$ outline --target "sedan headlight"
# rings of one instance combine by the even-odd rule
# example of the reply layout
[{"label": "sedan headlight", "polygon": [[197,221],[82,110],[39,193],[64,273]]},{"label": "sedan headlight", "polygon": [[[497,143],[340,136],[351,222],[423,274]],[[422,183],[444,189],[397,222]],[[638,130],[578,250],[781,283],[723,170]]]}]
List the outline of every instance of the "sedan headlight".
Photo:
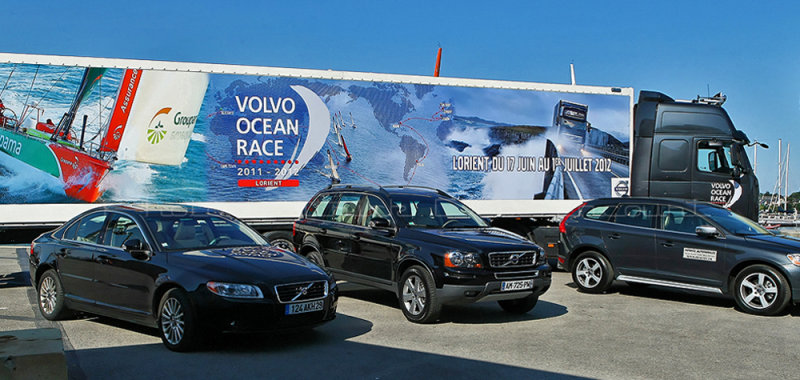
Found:
[{"label": "sedan headlight", "polygon": [[224,297],[254,299],[260,299],[264,298],[260,288],[254,285],[218,282],[209,281],[206,285],[209,290],[213,293]]},{"label": "sedan headlight", "polygon": [[446,267],[457,268],[482,268],[481,260],[480,259],[480,255],[476,253],[466,253],[455,251],[445,253],[444,258],[444,264]]},{"label": "sedan headlight", "polygon": [[793,253],[791,254],[787,254],[787,257],[791,263],[797,266],[800,266],[800,253]]}]

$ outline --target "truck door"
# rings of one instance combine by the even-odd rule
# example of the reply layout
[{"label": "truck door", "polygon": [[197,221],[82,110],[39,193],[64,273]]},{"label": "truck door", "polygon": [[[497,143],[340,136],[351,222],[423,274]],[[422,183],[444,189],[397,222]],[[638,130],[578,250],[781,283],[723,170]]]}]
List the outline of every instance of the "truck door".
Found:
[{"label": "truck door", "polygon": [[651,162],[651,174],[650,195],[657,197],[690,198],[692,191],[691,173],[692,159],[692,139],[681,136],[657,134],[654,138],[653,151],[653,158]]},{"label": "truck door", "polygon": [[691,199],[711,202],[729,208],[742,197],[742,188],[738,179],[734,179],[734,172],[731,153],[731,142],[712,138],[694,138],[695,160],[692,170]]}]

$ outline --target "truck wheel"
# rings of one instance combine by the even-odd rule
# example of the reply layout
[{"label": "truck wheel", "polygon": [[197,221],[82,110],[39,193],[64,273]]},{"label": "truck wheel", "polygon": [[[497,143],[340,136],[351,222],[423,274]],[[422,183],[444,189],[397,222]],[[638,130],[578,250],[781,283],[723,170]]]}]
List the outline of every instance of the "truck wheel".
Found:
[{"label": "truck wheel", "polygon": [[64,292],[62,284],[56,271],[52,269],[48,269],[42,276],[39,282],[38,291],[38,301],[39,310],[46,319],[51,320],[58,320],[67,316],[68,310],[64,305]]},{"label": "truck wheel", "polygon": [[286,231],[275,231],[264,234],[264,236],[272,246],[283,249],[288,251],[295,252],[295,248],[292,236],[290,232]]},{"label": "truck wheel", "polygon": [[192,350],[197,346],[198,340],[198,329],[196,317],[191,303],[186,294],[182,289],[174,288],[165,293],[159,304],[158,327],[163,344],[169,349],[173,351],[183,352]]},{"label": "truck wheel", "polygon": [[733,293],[736,303],[745,312],[757,315],[769,316],[781,313],[791,300],[791,290],[787,281],[783,275],[773,268],[766,265],[759,264],[746,267],[735,277]]},{"label": "truck wheel", "polygon": [[588,293],[601,293],[609,288],[614,278],[612,266],[603,255],[593,251],[589,251],[581,254],[577,257],[572,267],[572,277],[574,282],[578,287],[580,291]]},{"label": "truck wheel", "polygon": [[530,295],[521,299],[507,300],[502,300],[497,302],[503,310],[509,313],[516,314],[524,314],[532,310],[536,305],[538,300],[538,296],[534,295]]},{"label": "truck wheel", "polygon": [[401,308],[405,316],[409,321],[417,323],[430,323],[434,322],[438,319],[441,312],[441,304],[438,299],[436,292],[435,283],[429,272],[424,268],[420,266],[412,266],[403,273],[399,286],[400,294],[399,299]]}]

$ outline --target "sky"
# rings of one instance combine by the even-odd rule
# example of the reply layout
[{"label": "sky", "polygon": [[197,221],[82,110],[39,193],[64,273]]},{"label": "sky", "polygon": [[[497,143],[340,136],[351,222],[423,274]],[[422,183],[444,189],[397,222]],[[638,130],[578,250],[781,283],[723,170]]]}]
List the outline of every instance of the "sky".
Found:
[{"label": "sky", "polygon": [[[629,1],[417,1],[389,2],[367,1],[110,1],[30,1],[6,0],[0,25],[0,52],[234,64],[421,75],[433,75],[437,48],[443,48],[440,76],[569,84],[569,63],[575,63],[577,84],[624,87],[659,91],[677,99],[690,99],[722,91],[729,99],[724,105],[735,125],[753,139],[770,145],[769,149],[758,148],[756,168],[762,191],[773,191],[777,180],[778,138],[791,145],[789,191],[800,191],[800,57],[799,2],[728,1],[724,2],[673,1],[667,2]],[[748,148],[749,160],[754,161],[754,148]]]}]

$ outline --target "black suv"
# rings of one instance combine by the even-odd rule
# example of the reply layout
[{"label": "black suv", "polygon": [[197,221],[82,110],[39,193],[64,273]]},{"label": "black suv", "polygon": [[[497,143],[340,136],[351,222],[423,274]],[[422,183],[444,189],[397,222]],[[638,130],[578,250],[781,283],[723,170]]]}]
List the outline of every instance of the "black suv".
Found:
[{"label": "black suv", "polygon": [[743,311],[760,315],[773,315],[785,310],[789,302],[800,303],[800,240],[775,235],[754,222],[727,209],[705,202],[668,199],[642,198],[595,199],[578,207],[565,217],[560,226],[561,238],[559,262],[571,271],[574,282],[581,291],[597,294],[607,289],[615,278],[636,285],[656,285],[732,296]]},{"label": "black suv", "polygon": [[458,200],[439,190],[417,187],[360,187],[339,184],[320,191],[311,199],[294,225],[294,241],[299,253],[321,266],[325,266],[340,279],[364,284],[394,292],[407,319],[418,324],[437,321],[443,304],[471,303],[481,301],[497,301],[504,310],[514,313],[525,313],[533,309],[539,297],[551,285],[551,269],[546,263],[543,250],[524,238],[504,230],[488,226],[484,220]]}]

